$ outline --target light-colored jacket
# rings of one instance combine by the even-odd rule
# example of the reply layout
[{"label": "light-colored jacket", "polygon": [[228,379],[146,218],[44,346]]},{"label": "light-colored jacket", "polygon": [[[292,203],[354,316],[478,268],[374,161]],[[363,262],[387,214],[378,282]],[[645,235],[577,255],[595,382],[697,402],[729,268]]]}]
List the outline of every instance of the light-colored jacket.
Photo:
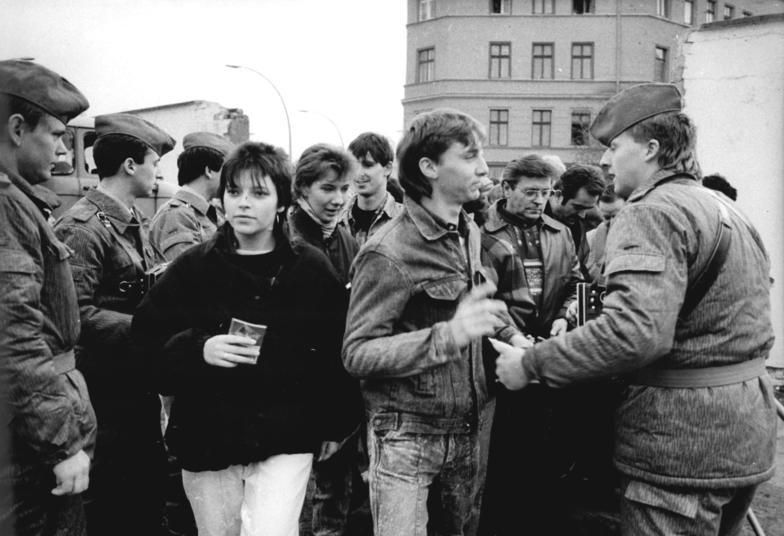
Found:
[{"label": "light-colored jacket", "polygon": [[[606,266],[607,290],[603,314],[581,328],[537,345],[524,356],[524,369],[552,387],[587,379],[621,375],[646,367],[669,369],[694,369],[732,365],[767,356],[773,342],[770,314],[769,260],[756,231],[735,210],[727,210],[732,236],[728,256],[716,280],[694,310],[684,318],[679,318],[687,288],[707,263],[721,223],[720,201],[688,175],[677,176],[661,171],[632,193],[625,208],[617,215],[607,238]],[[658,484],[707,488],[739,487],[755,484],[772,477],[775,448],[776,420],[771,383],[765,375],[753,379],[720,387],[669,388],[630,384],[616,413],[615,465],[625,475]]]}]

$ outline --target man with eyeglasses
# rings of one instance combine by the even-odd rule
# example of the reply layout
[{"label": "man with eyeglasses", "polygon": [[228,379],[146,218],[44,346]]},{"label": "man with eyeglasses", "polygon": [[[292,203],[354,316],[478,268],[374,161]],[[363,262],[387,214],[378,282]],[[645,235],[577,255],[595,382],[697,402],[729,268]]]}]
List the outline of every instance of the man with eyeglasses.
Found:
[{"label": "man with eyeglasses", "polygon": [[[524,291],[536,306],[522,319],[525,325],[520,327],[527,334],[539,339],[562,335],[567,332],[566,309],[576,298],[576,284],[582,280],[579,263],[570,231],[565,225],[544,213],[545,206],[552,193],[552,181],[556,170],[539,155],[529,155],[510,162],[504,169],[502,183],[504,197],[490,207],[483,231],[512,245],[524,263]],[[526,528],[559,517],[547,515],[546,510],[556,505],[555,480],[568,470],[571,463],[561,450],[570,446],[570,442],[553,437],[553,410],[560,400],[550,389],[532,385],[526,390],[514,393],[503,390],[499,394],[492,436],[485,506],[482,516],[482,534],[518,534],[523,508]],[[532,530],[531,534],[546,533],[542,524],[542,531]]]},{"label": "man with eyeglasses", "polygon": [[544,210],[545,214],[557,220],[567,226],[570,230],[580,263],[580,267],[584,277],[589,278],[588,265],[589,245],[586,239],[586,233],[597,225],[590,222],[586,217],[596,206],[598,199],[606,186],[600,169],[594,166],[574,165],[566,170],[555,182],[553,188],[553,194]]}]

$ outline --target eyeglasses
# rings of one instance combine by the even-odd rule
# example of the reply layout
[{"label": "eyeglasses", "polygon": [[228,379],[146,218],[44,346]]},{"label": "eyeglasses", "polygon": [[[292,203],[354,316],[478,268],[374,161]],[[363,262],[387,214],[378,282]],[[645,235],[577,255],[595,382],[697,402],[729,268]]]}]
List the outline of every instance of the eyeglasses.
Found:
[{"label": "eyeglasses", "polygon": [[552,195],[553,191],[552,189],[539,189],[532,188],[528,189],[521,190],[523,196],[526,200],[531,201],[537,199],[540,195],[546,199]]}]

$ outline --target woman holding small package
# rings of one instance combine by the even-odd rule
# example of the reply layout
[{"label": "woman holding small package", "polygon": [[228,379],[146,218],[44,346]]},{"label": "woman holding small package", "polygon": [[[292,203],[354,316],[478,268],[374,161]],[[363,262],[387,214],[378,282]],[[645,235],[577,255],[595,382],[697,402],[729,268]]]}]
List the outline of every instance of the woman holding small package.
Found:
[{"label": "woman holding small package", "polygon": [[[182,465],[184,488],[193,509],[200,536],[254,534],[296,536],[314,452],[320,452],[322,442],[339,441],[356,426],[356,418],[339,406],[337,392],[349,379],[339,360],[347,299],[324,254],[306,244],[291,245],[284,228],[285,212],[291,201],[291,174],[288,159],[283,151],[262,143],[245,143],[224,162],[218,194],[226,214],[226,222],[209,242],[193,247],[176,259],[144,298],[133,320],[133,334],[145,350],[162,395],[175,395],[167,439]],[[229,332],[233,320],[267,327],[261,340]]]}]

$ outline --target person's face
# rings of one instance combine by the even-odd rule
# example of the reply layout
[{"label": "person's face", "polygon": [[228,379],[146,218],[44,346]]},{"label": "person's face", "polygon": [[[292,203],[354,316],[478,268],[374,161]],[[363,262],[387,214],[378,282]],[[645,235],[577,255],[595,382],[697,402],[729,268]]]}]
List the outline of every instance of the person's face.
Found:
[{"label": "person's face", "polygon": [[260,237],[266,234],[271,234],[274,228],[276,215],[279,211],[277,191],[271,179],[266,175],[259,179],[254,179],[250,171],[241,172],[234,185],[228,184],[223,195],[223,205],[226,219],[231,225],[236,235],[249,241]]},{"label": "person's face", "polygon": [[360,163],[359,173],[354,177],[354,185],[356,193],[361,196],[371,197],[381,191],[385,191],[388,177],[391,170],[391,161],[387,166],[383,166],[374,159],[369,151],[363,156],[355,155]]},{"label": "person's face", "polygon": [[629,132],[625,131],[611,141],[610,145],[603,155],[600,162],[601,165],[609,165],[609,171],[614,177],[615,192],[625,200],[649,175],[650,169],[646,158],[649,153],[648,144],[636,142]]},{"label": "person's face", "polygon": [[133,179],[135,185],[134,194],[138,197],[148,195],[152,192],[154,186],[157,179],[158,171],[158,165],[160,158],[153,150],[148,148],[143,161],[141,164],[135,163],[133,167],[134,171]]},{"label": "person's face", "polygon": [[589,210],[596,206],[599,195],[590,195],[584,187],[579,189],[574,197],[565,202],[563,200],[563,194],[556,191],[554,199],[558,204],[558,208],[557,212],[560,219],[567,221],[573,221],[576,217],[581,217]]},{"label": "person's face", "polygon": [[552,192],[551,187],[551,181],[549,177],[533,178],[535,177],[521,177],[513,188],[508,182],[503,182],[504,194],[506,201],[506,209],[511,213],[529,220],[536,220],[540,218],[548,199]]},{"label": "person's face", "polygon": [[18,169],[20,175],[32,184],[36,184],[51,179],[51,172],[60,156],[66,154],[67,150],[63,142],[63,137],[66,131],[66,127],[64,123],[52,116],[44,114],[34,129],[30,129],[25,122],[21,127],[21,140],[17,155]]},{"label": "person's face", "polygon": [[604,221],[609,222],[613,219],[624,205],[625,203],[622,199],[618,198],[614,201],[609,203],[601,201],[599,201],[598,206],[599,211]]},{"label": "person's face", "polygon": [[329,169],[322,177],[303,189],[302,194],[303,199],[308,203],[317,218],[324,224],[330,224],[340,217],[342,211],[348,200],[350,178],[347,176],[340,178],[334,170]]},{"label": "person's face", "polygon": [[434,183],[434,191],[438,190],[443,198],[448,202],[461,205],[479,198],[484,181],[482,180],[488,175],[488,167],[484,158],[481,143],[475,139],[468,147],[460,142],[454,142],[440,157],[435,169],[437,179]]}]

